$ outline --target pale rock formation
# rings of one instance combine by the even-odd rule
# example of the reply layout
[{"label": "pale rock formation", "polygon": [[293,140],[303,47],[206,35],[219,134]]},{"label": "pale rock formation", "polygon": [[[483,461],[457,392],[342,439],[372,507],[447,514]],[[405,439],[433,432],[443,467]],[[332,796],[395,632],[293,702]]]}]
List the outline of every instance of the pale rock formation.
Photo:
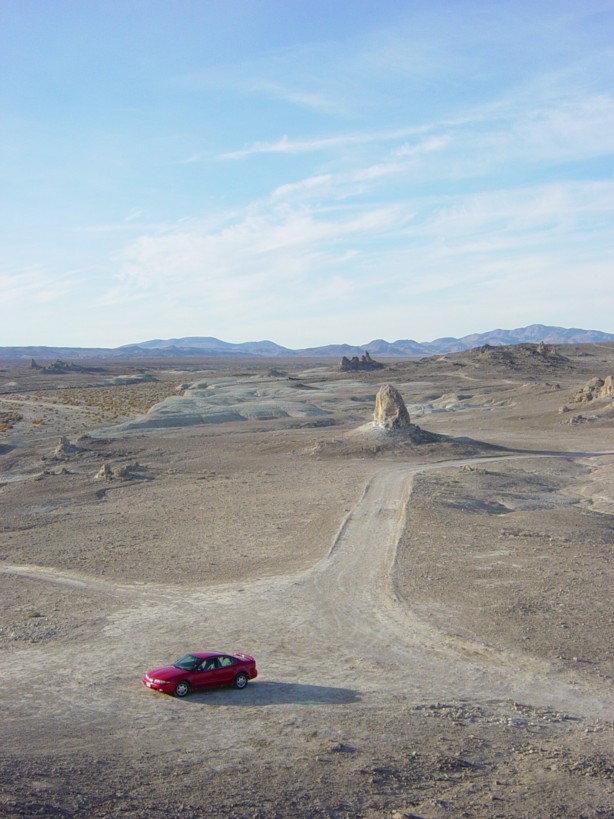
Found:
[{"label": "pale rock formation", "polygon": [[103,465],[95,476],[95,480],[112,480],[114,476],[113,471],[109,464],[103,464]]},{"label": "pale rock formation", "polygon": [[593,378],[588,382],[577,392],[572,396],[571,400],[576,403],[587,402],[595,400],[610,398],[614,398],[614,378],[611,374],[603,379],[599,377]]},{"label": "pale rock formation", "polygon": [[112,467],[107,463],[103,465],[95,476],[95,480],[113,480],[117,479],[125,481],[132,480],[133,478],[142,477],[141,473],[146,470],[136,462],[132,464],[125,464]]},{"label": "pale rock formation", "polygon": [[121,465],[115,468],[113,473],[115,477],[125,480],[131,480],[139,475],[145,469],[137,463],[132,463],[134,464]]},{"label": "pale rock formation", "polygon": [[55,460],[64,460],[74,453],[81,451],[79,447],[71,443],[67,437],[61,436],[52,456]]},{"label": "pale rock formation", "polygon": [[388,429],[405,429],[410,427],[410,417],[402,397],[398,390],[390,384],[384,384],[380,388],[376,396],[375,404],[374,419],[375,423]]},{"label": "pale rock formation", "polygon": [[556,348],[552,345],[547,345],[542,339],[537,345],[535,352],[539,355],[546,357],[556,357],[557,353]]}]

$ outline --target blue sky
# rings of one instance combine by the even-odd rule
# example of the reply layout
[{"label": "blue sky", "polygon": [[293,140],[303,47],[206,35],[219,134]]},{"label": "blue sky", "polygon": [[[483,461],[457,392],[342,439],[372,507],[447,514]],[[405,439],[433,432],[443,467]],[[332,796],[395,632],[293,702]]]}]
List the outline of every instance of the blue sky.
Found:
[{"label": "blue sky", "polygon": [[268,339],[292,348],[343,342],[361,344],[375,338],[424,340],[538,323],[614,331],[612,270],[614,253],[614,3],[609,0],[542,2],[475,0],[282,0],[0,0],[0,345],[113,346],[156,338],[209,335],[233,342]]}]

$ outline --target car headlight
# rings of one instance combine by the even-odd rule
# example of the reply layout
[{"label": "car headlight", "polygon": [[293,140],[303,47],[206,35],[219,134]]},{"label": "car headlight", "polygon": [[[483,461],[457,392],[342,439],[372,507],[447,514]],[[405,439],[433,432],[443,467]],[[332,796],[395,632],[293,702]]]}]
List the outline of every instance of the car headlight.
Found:
[{"label": "car headlight", "polygon": [[156,684],[168,684],[168,681],[160,679],[152,679],[152,682]]}]

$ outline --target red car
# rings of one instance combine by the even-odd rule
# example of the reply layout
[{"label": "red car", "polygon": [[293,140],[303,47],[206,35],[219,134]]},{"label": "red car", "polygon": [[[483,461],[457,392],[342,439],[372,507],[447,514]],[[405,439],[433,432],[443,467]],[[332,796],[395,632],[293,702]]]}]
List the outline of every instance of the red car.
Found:
[{"label": "red car", "polygon": [[253,657],[242,653],[230,654],[215,652],[196,652],[186,655],[172,665],[148,671],[142,679],[143,684],[149,688],[180,697],[184,697],[192,690],[215,686],[233,685],[239,689],[245,688],[249,680],[257,677],[256,663]]}]

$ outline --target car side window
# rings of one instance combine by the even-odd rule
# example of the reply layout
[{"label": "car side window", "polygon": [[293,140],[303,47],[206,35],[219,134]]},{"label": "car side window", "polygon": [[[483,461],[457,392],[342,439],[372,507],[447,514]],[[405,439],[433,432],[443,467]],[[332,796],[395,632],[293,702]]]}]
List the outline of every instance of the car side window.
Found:
[{"label": "car side window", "polygon": [[216,662],[216,658],[209,658],[204,660],[200,667],[200,670],[205,671],[209,671],[215,669],[217,664]]},{"label": "car side window", "polygon": [[227,667],[233,665],[235,662],[233,658],[226,656],[219,658],[220,667]]}]

